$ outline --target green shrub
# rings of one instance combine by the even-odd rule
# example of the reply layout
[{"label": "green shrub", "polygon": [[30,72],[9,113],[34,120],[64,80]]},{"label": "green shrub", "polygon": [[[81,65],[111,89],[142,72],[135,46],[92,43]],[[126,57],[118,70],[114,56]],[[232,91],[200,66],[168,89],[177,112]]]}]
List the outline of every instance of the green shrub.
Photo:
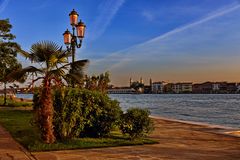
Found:
[{"label": "green shrub", "polygon": [[57,90],[54,93],[54,111],[55,109],[54,118],[55,133],[58,138],[64,139],[66,138],[71,139],[69,138],[84,136],[92,136],[96,137],[103,136],[109,134],[117,120],[119,120],[121,114],[121,110],[117,101],[112,100],[105,94],[95,91],[91,91],[84,89],[80,89],[67,88],[63,89]]},{"label": "green shrub", "polygon": [[55,134],[58,139],[70,139],[74,137],[78,137],[82,131],[84,127],[85,122],[85,118],[83,114],[83,104],[81,100],[81,93],[78,92],[77,89],[63,90],[64,89],[60,90],[56,90],[54,93],[54,99],[53,103],[54,109],[54,126]]},{"label": "green shrub", "polygon": [[129,135],[131,139],[140,138],[145,136],[149,134],[153,129],[153,123],[149,116],[151,112],[146,109],[134,108],[130,108],[132,109],[128,109],[126,113],[122,115],[121,120],[122,120],[120,124],[120,130],[121,130],[123,134],[127,134]]},{"label": "green shrub", "polygon": [[88,107],[92,108],[91,111],[88,116],[90,120],[90,123],[86,124],[84,129],[83,136],[98,137],[107,136],[119,120],[122,112],[117,101],[113,100],[110,99],[106,94],[102,94],[98,92],[95,92],[92,98],[95,98],[94,103],[94,105],[89,105]]}]

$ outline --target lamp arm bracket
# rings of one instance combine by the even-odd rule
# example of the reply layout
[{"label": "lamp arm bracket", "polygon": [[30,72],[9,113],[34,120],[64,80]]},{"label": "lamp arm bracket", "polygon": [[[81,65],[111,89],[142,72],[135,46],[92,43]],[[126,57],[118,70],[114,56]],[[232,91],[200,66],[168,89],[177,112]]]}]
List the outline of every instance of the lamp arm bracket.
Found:
[{"label": "lamp arm bracket", "polygon": [[82,40],[81,38],[79,44],[77,44],[77,48],[81,48],[82,44]]}]

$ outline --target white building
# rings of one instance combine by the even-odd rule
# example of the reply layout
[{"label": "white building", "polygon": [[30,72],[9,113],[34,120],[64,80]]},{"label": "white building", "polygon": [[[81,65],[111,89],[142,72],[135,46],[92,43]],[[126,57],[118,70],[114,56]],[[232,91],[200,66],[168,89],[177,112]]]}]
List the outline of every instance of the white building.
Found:
[{"label": "white building", "polygon": [[164,82],[153,82],[151,86],[151,89],[152,93],[159,94],[159,93],[163,93],[164,91]]},{"label": "white building", "polygon": [[220,83],[213,83],[213,91],[219,91],[220,89]]}]

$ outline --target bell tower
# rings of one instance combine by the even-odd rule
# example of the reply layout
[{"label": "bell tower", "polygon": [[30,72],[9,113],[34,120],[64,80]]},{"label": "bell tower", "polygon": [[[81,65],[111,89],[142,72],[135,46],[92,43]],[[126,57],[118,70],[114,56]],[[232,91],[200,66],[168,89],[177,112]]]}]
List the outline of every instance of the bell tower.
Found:
[{"label": "bell tower", "polygon": [[130,86],[131,86],[133,82],[132,78],[130,78],[130,82],[129,80],[130,84]]},{"label": "bell tower", "polygon": [[143,84],[144,84],[142,77],[140,79],[140,83]]}]

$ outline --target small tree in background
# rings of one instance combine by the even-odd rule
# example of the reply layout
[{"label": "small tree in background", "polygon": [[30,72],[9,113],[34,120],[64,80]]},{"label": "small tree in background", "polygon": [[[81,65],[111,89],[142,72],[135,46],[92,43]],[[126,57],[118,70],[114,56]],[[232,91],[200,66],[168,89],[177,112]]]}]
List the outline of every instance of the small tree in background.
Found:
[{"label": "small tree in background", "polygon": [[134,90],[138,92],[143,92],[141,91],[144,87],[144,84],[139,82],[133,82],[130,87],[134,89]]},{"label": "small tree in background", "polygon": [[104,72],[106,73],[103,73],[98,76],[85,76],[85,87],[86,89],[100,91],[102,93],[106,93],[107,91],[108,85],[110,81],[110,76],[109,72]]},{"label": "small tree in background", "polygon": [[0,65],[0,83],[1,81],[4,85],[4,105],[6,105],[7,89],[7,83],[13,82],[14,81],[23,82],[25,81],[25,77],[24,76],[20,78],[17,79],[11,78],[11,81],[8,77],[8,76],[11,72],[22,68],[22,65],[18,62],[17,57],[17,53],[20,49],[20,45],[14,42],[11,41],[15,39],[15,37],[14,35],[10,33],[12,26],[7,18],[4,20],[0,20],[0,60],[1,58]]}]

